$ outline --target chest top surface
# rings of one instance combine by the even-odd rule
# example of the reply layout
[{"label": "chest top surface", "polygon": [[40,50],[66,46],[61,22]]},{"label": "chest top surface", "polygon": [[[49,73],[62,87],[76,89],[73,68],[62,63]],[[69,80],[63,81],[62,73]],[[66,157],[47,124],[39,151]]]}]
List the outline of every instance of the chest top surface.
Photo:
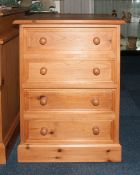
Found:
[{"label": "chest top surface", "polygon": [[24,18],[19,19],[15,21],[14,20],[14,24],[40,24],[57,23],[75,23],[77,24],[81,23],[101,24],[105,24],[120,25],[125,23],[125,21],[118,18],[115,18],[110,15],[102,15],[84,14],[85,15],[81,14],[61,14],[57,13],[51,14],[46,14],[42,13],[44,14],[35,14],[28,16],[29,15],[22,17]]}]

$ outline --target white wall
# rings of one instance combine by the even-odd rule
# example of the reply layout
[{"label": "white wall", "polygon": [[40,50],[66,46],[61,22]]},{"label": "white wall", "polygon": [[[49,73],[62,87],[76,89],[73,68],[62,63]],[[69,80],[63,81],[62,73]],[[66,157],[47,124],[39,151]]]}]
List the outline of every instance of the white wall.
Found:
[{"label": "white wall", "polygon": [[[136,16],[140,18],[140,0],[137,0],[137,2],[134,0],[94,0],[94,10],[95,14],[111,14],[113,9],[116,9],[117,11],[118,17],[121,18],[122,16],[122,11],[130,11],[132,14],[132,16]],[[122,29],[121,32],[124,37],[131,36],[136,36],[140,37],[140,23],[136,22],[138,23],[132,23],[124,25],[121,26]]]},{"label": "white wall", "polygon": [[60,1],[59,0],[55,0],[56,10],[58,12],[60,12]]},{"label": "white wall", "polygon": [[61,9],[62,13],[66,13],[81,14],[86,14],[93,13],[94,11],[94,0],[65,0],[61,1]]}]

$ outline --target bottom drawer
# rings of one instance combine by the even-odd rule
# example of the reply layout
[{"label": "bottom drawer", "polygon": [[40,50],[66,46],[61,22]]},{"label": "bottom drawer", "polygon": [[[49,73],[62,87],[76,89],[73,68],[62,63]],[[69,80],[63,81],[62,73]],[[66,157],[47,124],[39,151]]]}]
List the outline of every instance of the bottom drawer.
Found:
[{"label": "bottom drawer", "polygon": [[51,141],[52,142],[66,141],[82,142],[92,141],[96,143],[98,143],[102,141],[109,143],[112,142],[113,124],[114,123],[110,120],[104,120],[88,121],[84,120],[78,121],[71,121],[73,120],[67,121],[56,121],[36,120],[28,120],[27,122],[28,132],[27,130],[28,135],[27,139],[28,141],[47,142]]}]

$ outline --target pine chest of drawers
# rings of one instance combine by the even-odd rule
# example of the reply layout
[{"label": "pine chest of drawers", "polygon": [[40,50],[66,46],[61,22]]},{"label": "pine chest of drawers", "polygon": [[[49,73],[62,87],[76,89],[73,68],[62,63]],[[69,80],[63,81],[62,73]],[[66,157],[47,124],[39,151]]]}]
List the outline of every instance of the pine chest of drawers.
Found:
[{"label": "pine chest of drawers", "polygon": [[51,19],[47,19],[31,20],[19,20],[14,23],[20,24],[20,92],[21,96],[20,101],[21,141],[18,150],[18,160],[21,162],[92,162],[121,161],[121,147],[119,143],[119,117],[120,83],[120,25],[124,22],[120,20],[91,19],[90,15],[85,15],[83,20],[81,16],[76,16],[76,20],[72,20],[71,16],[63,15],[65,16],[57,15]]}]

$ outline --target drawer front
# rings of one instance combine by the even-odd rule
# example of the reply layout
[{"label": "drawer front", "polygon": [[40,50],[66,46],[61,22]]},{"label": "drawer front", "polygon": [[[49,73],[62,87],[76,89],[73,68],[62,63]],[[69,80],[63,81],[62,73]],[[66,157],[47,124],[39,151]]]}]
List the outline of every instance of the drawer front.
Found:
[{"label": "drawer front", "polygon": [[86,141],[93,140],[97,142],[102,140],[111,141],[112,137],[113,130],[112,129],[112,121],[104,120],[106,121],[85,121],[87,120],[81,121],[55,121],[37,120],[29,120],[28,123],[28,129],[27,134],[28,132],[28,136],[27,140],[42,140],[43,142],[52,141],[60,141],[58,140],[65,141]]},{"label": "drawer front", "polygon": [[25,28],[24,31],[24,36],[26,36],[24,39],[24,51],[26,52],[30,52],[35,51],[33,52],[52,51],[99,51],[103,52],[104,51],[111,51],[112,53],[116,53],[116,43],[117,29],[115,28]]},{"label": "drawer front", "polygon": [[81,110],[110,111],[114,111],[115,105],[115,101],[116,91],[107,89],[103,90],[98,89],[94,90],[90,89],[55,89],[50,89],[46,90],[24,90],[24,110],[27,111],[36,111],[61,110]]},{"label": "drawer front", "polygon": [[80,61],[75,61],[69,60],[65,61],[57,60],[48,60],[48,61],[36,59],[34,60],[27,59],[24,62],[24,85],[27,89],[28,87],[43,88],[59,88],[57,87],[63,88],[67,87],[68,88],[90,87],[92,88],[96,86],[99,88],[104,86],[109,87],[116,84],[116,66],[115,61],[86,61],[84,60]]}]

